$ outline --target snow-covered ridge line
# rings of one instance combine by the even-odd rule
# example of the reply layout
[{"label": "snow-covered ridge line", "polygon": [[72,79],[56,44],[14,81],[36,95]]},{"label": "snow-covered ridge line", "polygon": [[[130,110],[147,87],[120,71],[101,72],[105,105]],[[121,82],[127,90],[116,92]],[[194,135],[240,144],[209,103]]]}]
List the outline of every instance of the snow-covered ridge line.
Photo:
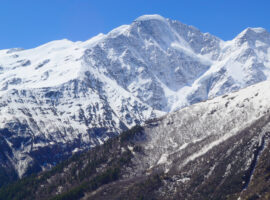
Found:
[{"label": "snow-covered ridge line", "polygon": [[[145,124],[146,128],[147,140],[143,145],[147,154],[142,162],[150,163],[148,170],[163,167],[165,174],[176,168],[180,170],[191,162],[202,157],[215,147],[217,147],[231,138],[244,131],[245,132],[247,128],[269,116],[270,110],[269,102],[270,100],[270,95],[268,92],[270,88],[270,81],[265,81],[233,93],[202,102],[193,105],[168,114],[158,119],[150,121]],[[262,135],[269,131],[269,125],[268,128],[260,130]],[[260,144],[261,136],[258,136],[259,145]]]},{"label": "snow-covered ridge line", "polygon": [[[174,110],[200,100],[204,100],[208,98],[248,86],[249,85],[267,79],[270,69],[269,59],[259,50],[253,50],[254,46],[250,47],[246,39],[255,40],[255,48],[264,46],[269,50],[269,34],[264,28],[248,28],[231,41],[225,42],[209,34],[204,34],[194,28],[163,17],[158,15],[146,15],[138,18],[130,25],[124,25],[113,30],[106,35],[101,34],[85,42],[72,42],[68,40],[62,40],[50,42],[33,49],[18,51],[4,50],[0,51],[0,65],[2,70],[0,77],[0,94],[7,90],[16,89],[51,87],[60,85],[74,79],[82,79],[82,72],[89,70],[82,65],[86,50],[100,48],[104,50],[111,61],[118,62],[123,70],[128,70],[122,76],[126,77],[132,72],[140,68],[139,74],[144,75],[143,69],[138,62],[131,70],[130,65],[127,61],[116,57],[122,57],[130,51],[129,56],[139,59],[142,64],[149,66],[154,64],[144,60],[147,52],[138,53],[142,50],[131,48],[133,51],[127,50],[129,45],[138,44],[143,43],[142,48],[150,51],[154,55],[159,52],[153,52],[149,48],[156,47],[165,52],[166,56],[170,59],[170,54],[174,52],[174,60],[179,60],[168,72],[176,74],[172,81],[168,80],[169,74],[165,77],[155,76],[156,81],[160,82],[158,90],[162,93],[163,97],[160,98],[162,105],[150,105],[156,109],[166,111]],[[140,82],[135,79],[130,82],[126,87],[130,93],[146,101],[137,91],[140,87]],[[156,62],[156,64],[161,65],[150,73],[167,73],[161,68],[170,65],[168,61]],[[96,61],[88,67],[106,68],[101,69],[102,73],[108,73],[108,66],[100,66]],[[120,47],[110,45],[124,37],[127,43],[121,43],[123,50],[116,50]],[[141,78],[156,84],[154,78],[150,76]],[[192,62],[183,65],[179,61],[192,59]],[[246,56],[245,61],[239,62],[239,57]],[[138,42],[132,37],[139,37]],[[177,54],[184,54],[184,57],[177,56]],[[243,44],[242,48],[239,48],[239,43]],[[145,82],[141,81],[145,90]],[[130,87],[137,84],[136,89]],[[147,32],[146,27],[153,32]],[[150,56],[150,61],[155,63]],[[184,68],[189,65],[189,70]],[[256,38],[256,34],[261,37]],[[166,89],[161,85],[166,85]],[[155,35],[159,35],[158,39]]]}]

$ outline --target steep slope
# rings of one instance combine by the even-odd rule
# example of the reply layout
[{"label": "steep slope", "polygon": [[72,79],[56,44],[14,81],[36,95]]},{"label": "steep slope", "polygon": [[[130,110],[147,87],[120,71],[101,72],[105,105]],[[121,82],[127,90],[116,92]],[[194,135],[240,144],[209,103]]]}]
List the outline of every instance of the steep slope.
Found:
[{"label": "steep slope", "polygon": [[138,18],[132,24],[119,27],[113,30],[106,35],[101,34],[85,42],[73,42],[66,40],[54,41],[33,49],[26,50],[18,49],[0,50],[0,127],[1,139],[5,145],[3,164],[6,172],[7,166],[13,167],[18,177],[42,169],[46,169],[75,152],[87,149],[103,143],[112,137],[137,124],[142,124],[145,120],[161,116],[166,113],[209,98],[236,90],[269,78],[269,58],[270,34],[262,28],[248,28],[231,41],[225,42],[207,33],[202,33],[194,27],[156,15],[147,15]]},{"label": "steep slope", "polygon": [[269,185],[269,160],[268,156],[270,148],[270,96],[268,92],[270,88],[270,82],[266,81],[249,87],[237,92],[232,93],[187,107],[158,119],[148,121],[143,127],[137,126],[108,141],[103,145],[95,148],[86,153],[75,156],[52,170],[33,177],[23,179],[15,184],[0,189],[0,199],[51,199],[166,199],[220,199],[268,199],[270,194]]}]

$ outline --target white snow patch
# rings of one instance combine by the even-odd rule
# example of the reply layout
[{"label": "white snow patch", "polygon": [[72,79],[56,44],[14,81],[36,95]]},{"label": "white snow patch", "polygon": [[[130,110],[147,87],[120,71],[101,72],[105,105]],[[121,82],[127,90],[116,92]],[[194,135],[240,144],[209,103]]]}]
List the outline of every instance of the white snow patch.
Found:
[{"label": "white snow patch", "polygon": [[144,15],[139,17],[134,21],[144,21],[153,20],[157,20],[166,22],[166,19],[163,17],[157,14],[152,14],[154,15]]},{"label": "white snow patch", "polygon": [[168,162],[168,154],[164,153],[166,154],[162,154],[160,158],[157,163],[157,165],[164,164]]}]

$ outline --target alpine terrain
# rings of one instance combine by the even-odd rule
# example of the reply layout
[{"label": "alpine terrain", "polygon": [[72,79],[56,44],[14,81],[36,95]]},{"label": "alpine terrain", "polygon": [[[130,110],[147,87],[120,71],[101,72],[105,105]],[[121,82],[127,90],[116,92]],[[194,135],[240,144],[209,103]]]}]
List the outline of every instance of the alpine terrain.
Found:
[{"label": "alpine terrain", "polygon": [[[166,19],[158,15],[146,15],[138,18],[129,25],[124,25],[113,30],[106,35],[101,34],[84,42],[72,42],[67,40],[53,41],[33,49],[24,50],[18,48],[0,50],[0,185],[32,173],[50,168],[60,161],[69,157],[74,153],[95,147],[133,126],[143,124],[146,120],[154,119],[192,104],[241,89],[253,84],[270,79],[270,33],[262,28],[248,28],[230,41],[224,41],[208,33],[202,33],[197,29],[174,20]],[[184,173],[185,167],[193,160],[208,150],[209,146],[202,148],[207,144],[221,143],[229,135],[246,127],[249,120],[261,116],[265,108],[255,107],[261,105],[249,100],[230,103],[229,99],[223,98],[229,102],[197,104],[192,107],[170,114],[156,125],[147,125],[145,129],[146,136],[151,132],[152,143],[145,147],[159,148],[150,150],[143,165],[135,173],[144,173],[146,168],[150,170],[159,163],[160,168],[168,173],[179,170]],[[171,159],[185,160],[176,170],[171,167]],[[187,153],[181,154],[182,145],[196,143]],[[173,188],[178,188],[182,181],[175,181],[171,184],[165,184]],[[181,134],[173,134],[176,128],[181,128]],[[168,123],[174,123],[178,126],[164,126]],[[193,154],[202,147],[201,153]],[[157,141],[166,143],[157,146]],[[187,192],[190,187],[183,186]],[[239,103],[239,107],[230,105]],[[248,132],[252,138],[256,136]]]},{"label": "alpine terrain", "polygon": [[257,200],[269,200],[270,196],[270,92],[270,81],[265,81],[233,93],[219,97],[187,107],[154,120],[147,121],[144,126],[137,126],[107,141],[104,145],[98,146],[85,153],[75,155],[51,170],[28,178],[24,178],[14,184],[0,189],[0,199],[41,199],[68,200],[85,199],[92,200],[151,199],[170,200],[181,199],[192,200]]}]

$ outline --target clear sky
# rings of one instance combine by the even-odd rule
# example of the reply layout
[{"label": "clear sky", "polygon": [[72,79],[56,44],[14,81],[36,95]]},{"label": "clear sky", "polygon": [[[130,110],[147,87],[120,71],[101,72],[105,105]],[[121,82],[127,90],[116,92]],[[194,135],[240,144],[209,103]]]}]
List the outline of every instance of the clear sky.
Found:
[{"label": "clear sky", "polygon": [[129,24],[138,17],[145,14],[159,14],[167,18],[175,19],[187,24],[195,26],[204,32],[209,32],[225,40],[230,40],[247,27],[263,27],[270,31],[270,0],[0,0],[0,49],[18,47],[27,48],[32,48],[50,41],[66,38],[73,41],[86,40],[96,35],[101,32],[105,33],[118,26],[125,24]]}]

